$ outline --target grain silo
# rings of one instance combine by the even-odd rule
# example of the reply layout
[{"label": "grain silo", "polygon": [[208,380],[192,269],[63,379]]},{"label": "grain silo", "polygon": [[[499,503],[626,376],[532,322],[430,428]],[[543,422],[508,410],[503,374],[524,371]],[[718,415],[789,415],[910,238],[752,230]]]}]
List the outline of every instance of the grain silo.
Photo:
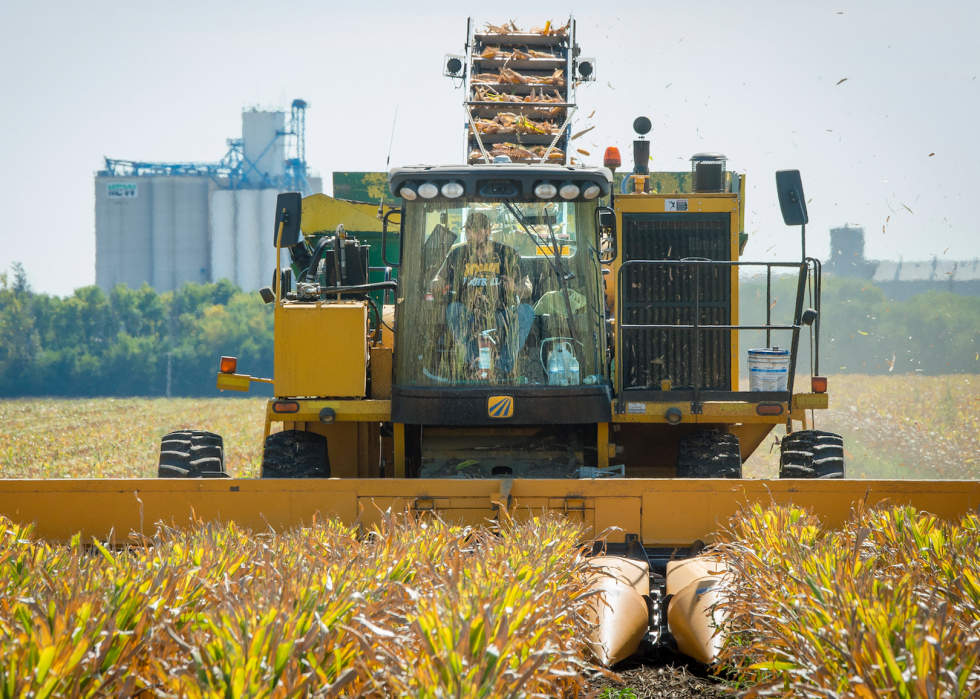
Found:
[{"label": "grain silo", "polygon": [[270,284],[275,265],[275,256],[272,244],[276,199],[280,189],[274,188],[257,189],[217,190],[210,195],[212,280],[229,279],[246,291],[253,291]]},{"label": "grain silo", "polygon": [[301,191],[308,195],[322,190],[319,178],[307,177],[305,157],[305,102],[296,99],[289,114],[281,111],[247,110],[242,115],[242,139],[229,139],[227,155],[217,163],[145,162],[106,159],[105,168],[96,174],[96,283],[107,292],[121,282],[135,289],[147,282],[160,293],[175,289],[187,282],[199,283],[228,279],[249,292],[270,284],[275,264],[271,242],[276,196],[280,191]]}]

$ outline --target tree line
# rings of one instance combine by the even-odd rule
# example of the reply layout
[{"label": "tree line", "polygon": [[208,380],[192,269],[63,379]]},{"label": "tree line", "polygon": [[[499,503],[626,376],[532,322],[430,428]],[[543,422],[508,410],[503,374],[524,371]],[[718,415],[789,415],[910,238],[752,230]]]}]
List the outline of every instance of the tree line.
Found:
[{"label": "tree line", "polygon": [[[82,287],[66,298],[33,292],[21,266],[15,263],[12,274],[0,273],[0,396],[161,396],[169,394],[173,396],[218,396],[215,384],[220,355],[237,356],[240,372],[271,378],[273,369],[273,319],[271,306],[266,306],[257,293],[244,293],[226,279],[212,284],[186,284],[178,290],[160,294],[146,284],[136,290],[120,284],[107,294],[96,286]],[[253,384],[252,393],[272,395],[264,385]]]},{"label": "tree line", "polygon": [[[933,291],[914,296],[903,302],[889,301],[883,291],[866,280],[828,276],[823,281],[820,326],[820,373],[825,374],[855,373],[860,374],[917,373],[932,375],[948,373],[980,373],[980,298]],[[741,284],[740,318],[741,324],[763,324],[766,319],[766,286],[764,278],[745,281]],[[773,278],[770,300],[772,323],[791,323],[797,288],[796,277]],[[741,348],[766,347],[764,333],[743,333]],[[800,369],[806,371],[809,366],[809,334],[805,331],[801,334]],[[785,333],[778,337],[774,334],[772,344],[790,348],[789,335]],[[804,308],[814,305],[812,291],[808,288]]]},{"label": "tree line", "polygon": [[[178,290],[160,294],[146,284],[137,290],[120,285],[107,294],[95,286],[81,287],[65,298],[33,292],[21,266],[15,264],[12,273],[0,273],[0,396],[164,396],[195,396],[216,396],[215,375],[221,355],[237,356],[241,372],[264,377],[273,376],[273,310],[255,293],[245,293],[226,280],[211,284],[186,284]],[[980,298],[930,292],[902,302],[887,301],[883,292],[865,280],[828,277],[824,280],[821,315],[820,371],[825,374],[950,373],[980,373]],[[766,319],[766,289],[764,279],[744,280],[740,293],[740,323],[761,325]],[[770,302],[772,323],[790,323],[796,292],[795,278],[774,278]],[[766,347],[764,333],[742,332],[740,345],[743,358],[748,347]],[[802,334],[799,369],[806,371],[810,363],[807,333]],[[789,348],[789,335],[774,334],[772,344]],[[271,395],[267,386],[253,383],[252,394]]]}]

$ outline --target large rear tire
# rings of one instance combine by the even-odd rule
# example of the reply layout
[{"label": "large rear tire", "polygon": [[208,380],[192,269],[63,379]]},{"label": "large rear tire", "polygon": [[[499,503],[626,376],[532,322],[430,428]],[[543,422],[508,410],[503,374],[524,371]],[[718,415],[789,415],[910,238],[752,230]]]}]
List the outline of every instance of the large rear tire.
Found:
[{"label": "large rear tire", "polygon": [[742,477],[742,464],[738,436],[718,431],[698,431],[682,436],[679,443],[677,469],[677,478],[728,478],[737,479]]},{"label": "large rear tire", "polygon": [[265,440],[261,474],[261,478],[330,478],[330,470],[326,437],[312,432],[288,430],[269,435]]},{"label": "large rear tire", "polygon": [[779,478],[841,479],[846,477],[843,442],[843,437],[834,433],[815,430],[800,430],[786,435],[781,442],[780,467]]},{"label": "large rear tire", "polygon": [[215,478],[228,477],[224,464],[223,439],[219,434],[198,430],[182,430],[169,433],[162,438],[158,471],[158,478]]}]

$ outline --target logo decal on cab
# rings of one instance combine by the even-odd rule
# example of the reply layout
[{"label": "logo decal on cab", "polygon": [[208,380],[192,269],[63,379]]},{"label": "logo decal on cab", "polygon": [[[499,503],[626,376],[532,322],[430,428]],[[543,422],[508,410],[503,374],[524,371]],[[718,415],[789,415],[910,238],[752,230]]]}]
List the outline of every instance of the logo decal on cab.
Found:
[{"label": "logo decal on cab", "polygon": [[513,398],[510,396],[492,396],[488,399],[487,408],[489,417],[494,418],[510,418],[513,414]]}]

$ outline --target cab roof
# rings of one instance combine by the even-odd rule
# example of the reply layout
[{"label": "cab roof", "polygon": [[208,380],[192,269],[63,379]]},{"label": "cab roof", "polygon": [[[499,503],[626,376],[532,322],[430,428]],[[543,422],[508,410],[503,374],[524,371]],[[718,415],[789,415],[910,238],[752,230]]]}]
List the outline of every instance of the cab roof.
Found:
[{"label": "cab roof", "polygon": [[[601,189],[601,196],[608,196],[614,179],[609,168],[555,164],[492,163],[467,165],[423,165],[393,168],[387,177],[392,196],[399,196],[403,185],[418,185],[430,182],[440,187],[447,182],[455,181],[463,185],[467,199],[479,198],[496,199],[535,199],[534,189],[539,183],[548,182],[558,187],[567,182],[575,183],[584,191],[589,184],[595,184]],[[585,200],[583,195],[577,199]]]}]

